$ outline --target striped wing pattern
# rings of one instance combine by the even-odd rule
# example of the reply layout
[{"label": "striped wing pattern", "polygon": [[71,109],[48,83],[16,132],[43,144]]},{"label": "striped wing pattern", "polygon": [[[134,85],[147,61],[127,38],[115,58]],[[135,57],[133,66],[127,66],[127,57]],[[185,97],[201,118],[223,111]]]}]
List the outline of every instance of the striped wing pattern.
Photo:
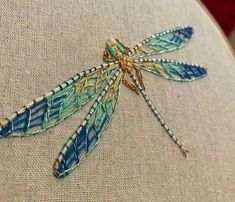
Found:
[{"label": "striped wing pattern", "polygon": [[72,170],[79,165],[79,164],[89,153],[95,146],[97,144],[102,132],[107,126],[111,119],[113,115],[118,101],[119,93],[119,88],[122,77],[122,72],[118,67],[109,79],[93,104],[85,118],[80,126],[76,132],[71,136],[63,147],[54,165],[54,173],[56,177],[60,178],[65,176]]},{"label": "striped wing pattern", "polygon": [[208,71],[204,68],[198,65],[194,64],[190,64],[173,60],[163,59],[135,59],[134,61],[137,66],[141,69],[154,74],[170,80],[179,81],[191,81],[206,76],[207,72]]},{"label": "striped wing pattern", "polygon": [[132,58],[136,58],[155,55],[171,51],[178,49],[182,47],[191,39],[193,32],[193,31],[192,27],[186,26],[184,27],[178,27],[174,29],[155,34],[148,38],[143,41],[128,52],[128,55],[132,57]]},{"label": "striped wing pattern", "polygon": [[118,65],[112,62],[110,63],[105,63],[97,67],[93,67],[78,74],[63,83],[45,95],[41,97],[30,103],[20,110],[16,112],[9,118],[7,118],[5,122],[1,124],[0,131],[0,137],[21,136],[26,136],[40,132],[45,130],[55,125],[66,118],[73,113],[81,108],[94,97],[95,94],[100,91],[102,87],[111,73]]}]

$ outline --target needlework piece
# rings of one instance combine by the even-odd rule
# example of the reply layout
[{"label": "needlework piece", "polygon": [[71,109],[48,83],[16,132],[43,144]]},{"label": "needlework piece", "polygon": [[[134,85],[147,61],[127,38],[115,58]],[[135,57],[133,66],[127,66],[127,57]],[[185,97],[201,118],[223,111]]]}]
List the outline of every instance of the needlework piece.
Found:
[{"label": "needlework piece", "polygon": [[[29,136],[46,130],[56,125],[79,110],[88,103],[93,100],[92,106],[79,127],[63,146],[54,164],[53,170],[54,174],[58,179],[68,175],[73,169],[77,167],[80,163],[93,149],[98,143],[103,131],[106,129],[114,114],[117,106],[120,92],[120,84],[122,83],[131,90],[137,94],[142,96],[156,118],[168,135],[175,143],[186,158],[188,150],[184,148],[182,143],[176,136],[165,122],[161,115],[145,92],[144,79],[143,81],[142,70],[169,80],[182,82],[191,81],[207,76],[207,70],[201,66],[196,64],[191,64],[174,60],[164,59],[152,59],[148,57],[182,48],[192,37],[193,31],[192,27],[185,26],[158,33],[147,38],[130,50],[119,39],[107,39],[102,64],[85,70],[64,82],[46,94],[31,102],[15,113],[0,124],[0,138]],[[126,80],[128,76],[131,80]]]}]

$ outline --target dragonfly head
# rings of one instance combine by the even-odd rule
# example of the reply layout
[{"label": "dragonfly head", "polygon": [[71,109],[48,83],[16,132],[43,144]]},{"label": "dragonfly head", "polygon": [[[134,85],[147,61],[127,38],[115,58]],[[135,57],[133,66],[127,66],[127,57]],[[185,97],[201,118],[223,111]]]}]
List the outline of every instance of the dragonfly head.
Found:
[{"label": "dragonfly head", "polygon": [[112,61],[118,59],[125,53],[127,48],[117,39],[116,39],[111,38],[106,41],[106,47],[104,52],[103,59],[105,61]]}]

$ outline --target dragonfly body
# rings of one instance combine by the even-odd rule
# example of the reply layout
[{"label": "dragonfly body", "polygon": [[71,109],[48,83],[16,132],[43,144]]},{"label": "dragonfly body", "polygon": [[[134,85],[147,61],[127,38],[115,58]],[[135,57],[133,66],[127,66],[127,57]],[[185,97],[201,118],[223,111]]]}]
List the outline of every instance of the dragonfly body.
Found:
[{"label": "dragonfly body", "polygon": [[119,65],[123,73],[123,77],[122,81],[124,85],[134,91],[138,94],[138,90],[136,86],[132,84],[126,79],[124,78],[126,74],[133,73],[135,73],[140,82],[141,86],[144,88],[143,76],[142,75],[140,68],[137,66],[135,66],[134,61],[129,55],[128,57],[128,51],[130,51],[130,48],[126,47],[120,40],[110,38],[112,39],[108,39],[106,43],[106,46],[103,57],[104,62],[114,61],[118,61]]},{"label": "dragonfly body", "polygon": [[107,40],[103,57],[104,63],[100,65],[85,70],[64,82],[38,99],[34,100],[15,113],[0,124],[0,137],[16,137],[27,136],[41,132],[56,125],[79,110],[93,99],[94,101],[88,113],[76,131],[71,135],[63,146],[54,164],[53,170],[56,177],[60,178],[65,176],[78,166],[83,159],[89,154],[98,143],[103,131],[107,128],[115,112],[120,92],[120,84],[122,83],[129,88],[142,96],[156,118],[169,136],[176,144],[184,155],[188,152],[166,123],[146,93],[143,80],[142,70],[169,80],[178,81],[191,81],[206,76],[207,72],[206,69],[198,65],[181,62],[165,59],[152,59],[146,57],[175,50],[181,48],[191,39],[193,32],[192,27],[180,27],[153,35],[131,49],[127,47],[117,39],[111,39]]}]

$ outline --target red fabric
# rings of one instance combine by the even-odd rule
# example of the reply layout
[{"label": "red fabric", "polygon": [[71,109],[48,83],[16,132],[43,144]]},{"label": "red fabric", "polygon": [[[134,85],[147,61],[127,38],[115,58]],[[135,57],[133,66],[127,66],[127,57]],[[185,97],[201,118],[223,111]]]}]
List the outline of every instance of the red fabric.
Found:
[{"label": "red fabric", "polygon": [[230,35],[229,34],[233,29],[235,26],[235,0],[202,0],[202,1],[215,18],[220,25],[224,31],[226,35]]}]

